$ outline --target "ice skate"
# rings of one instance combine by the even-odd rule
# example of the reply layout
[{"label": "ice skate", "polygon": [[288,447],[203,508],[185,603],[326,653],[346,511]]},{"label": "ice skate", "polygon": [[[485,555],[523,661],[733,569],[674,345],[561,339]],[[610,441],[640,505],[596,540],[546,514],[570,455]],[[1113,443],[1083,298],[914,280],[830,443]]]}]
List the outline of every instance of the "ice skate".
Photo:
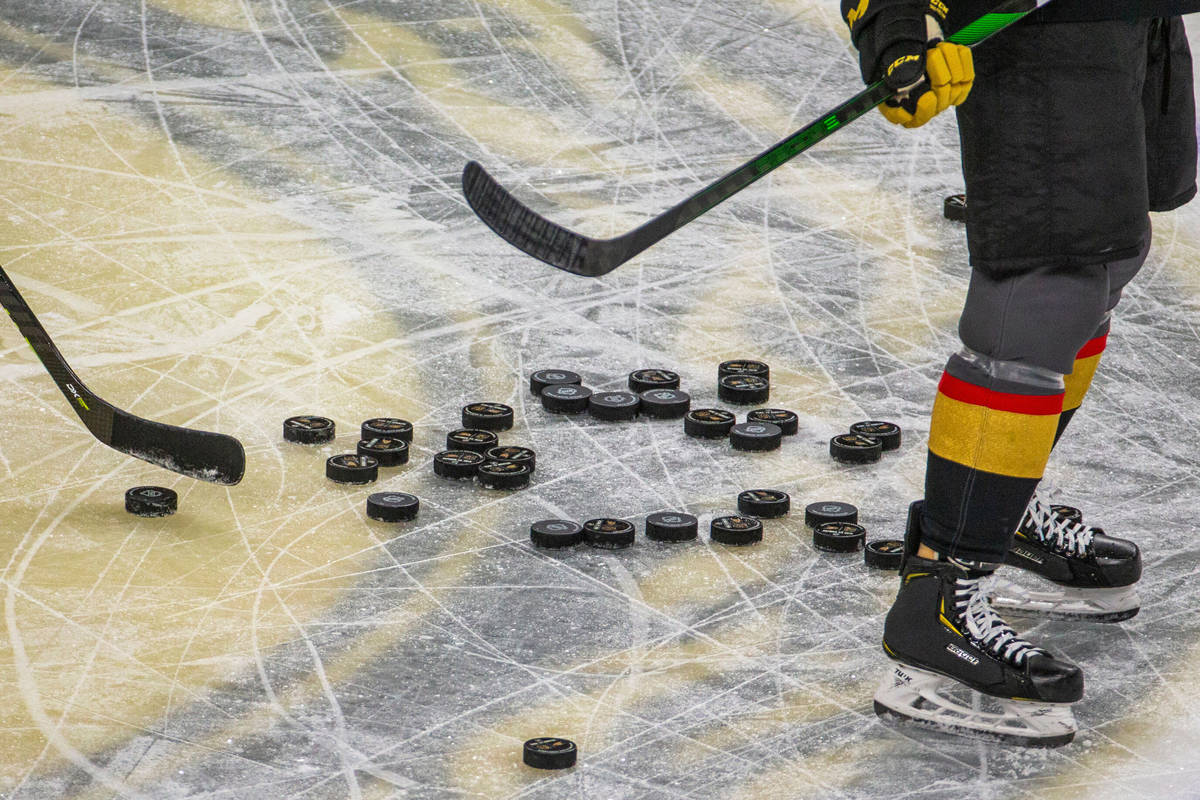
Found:
[{"label": "ice skate", "polygon": [[943,731],[1031,746],[1057,747],[1071,742],[1077,729],[1070,705],[1083,697],[1083,677],[1079,668],[1024,640],[989,607],[982,583],[991,575],[990,565],[952,560],[936,561],[918,557],[922,502],[910,507],[900,591],[886,621],[883,648],[896,663],[880,685],[875,695],[875,712]]},{"label": "ice skate", "polygon": [[986,590],[993,606],[1015,614],[1032,615],[1055,619],[1113,622],[1129,619],[1138,613],[1140,600],[1133,586],[1141,576],[1141,556],[1137,545],[1130,541],[1108,536],[1100,529],[1087,526],[1075,515],[1046,503],[1035,494],[1031,500],[1005,560],[1006,564],[1020,568],[1022,573],[994,576]]}]

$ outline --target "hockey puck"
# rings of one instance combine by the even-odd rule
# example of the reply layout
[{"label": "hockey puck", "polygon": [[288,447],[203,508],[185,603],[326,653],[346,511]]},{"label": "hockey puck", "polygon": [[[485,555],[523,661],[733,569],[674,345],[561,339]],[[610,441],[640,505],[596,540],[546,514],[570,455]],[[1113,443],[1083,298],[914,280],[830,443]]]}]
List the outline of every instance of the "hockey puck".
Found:
[{"label": "hockey puck", "polygon": [[790,497],[786,492],[766,489],[757,489],[742,491],[737,498],[738,509],[741,514],[763,519],[770,519],[782,517],[788,514],[790,510]]},{"label": "hockey puck", "polygon": [[1052,512],[1060,518],[1074,522],[1081,525],[1083,521],[1083,515],[1080,509],[1067,505],[1055,504],[1050,506]]},{"label": "hockey puck", "polygon": [[587,520],[583,525],[585,540],[589,546],[601,549],[623,549],[632,546],[635,540],[635,529],[633,524],[625,520],[606,518]]},{"label": "hockey puck", "polygon": [[577,760],[577,749],[575,744],[569,740],[553,737],[540,737],[528,741],[524,743],[523,761],[528,766],[539,769],[555,770],[573,767]]},{"label": "hockey puck", "polygon": [[461,410],[461,420],[463,428],[493,431],[506,431],[512,429],[514,422],[514,413],[512,408],[506,404],[491,402],[480,402],[467,405]]},{"label": "hockey puck", "polygon": [[789,436],[797,434],[799,425],[798,415],[794,412],[783,409],[757,409],[750,411],[747,415],[747,422],[763,422],[777,425],[781,430],[784,436]]},{"label": "hockey puck", "polygon": [[361,423],[361,439],[367,440],[375,438],[384,438],[399,439],[411,444],[413,439],[414,425],[409,421],[397,418],[373,418]]},{"label": "hockey puck", "polygon": [[178,494],[173,490],[165,487],[149,486],[140,486],[129,489],[125,494],[125,511],[140,517],[152,518],[169,516],[175,513],[178,507]]},{"label": "hockey puck", "polygon": [[448,433],[446,440],[446,446],[448,450],[464,450],[482,454],[499,445],[499,439],[495,432],[477,429],[460,429]]},{"label": "hockey puck", "polygon": [[880,461],[882,450],[882,444],[878,439],[857,434],[843,434],[830,439],[829,451],[834,460],[846,464],[865,464]]},{"label": "hockey puck", "polygon": [[823,501],[810,504],[805,508],[805,525],[811,528],[826,522],[842,522],[857,523],[859,514],[858,508],[851,504],[837,501]]},{"label": "hockey puck", "polygon": [[395,492],[372,493],[367,500],[367,516],[371,519],[383,522],[394,523],[415,519],[419,512],[419,499],[411,494]]},{"label": "hockey puck", "polygon": [[336,483],[350,485],[363,485],[375,482],[378,477],[379,461],[371,455],[343,454],[330,457],[326,463],[326,477]]},{"label": "hockey puck", "polygon": [[473,478],[480,466],[486,462],[485,456],[477,452],[462,450],[448,450],[435,454],[433,461],[433,468],[436,475],[446,478],[460,480]]},{"label": "hockey puck", "polygon": [[897,450],[901,446],[902,434],[901,428],[893,423],[881,421],[864,421],[856,423],[850,427],[850,433],[878,439],[884,452]]},{"label": "hockey puck", "polygon": [[822,551],[843,553],[856,552],[864,547],[865,539],[865,528],[857,524],[848,522],[825,522],[813,527],[813,543],[815,548]]},{"label": "hockey puck", "polygon": [[943,214],[946,219],[958,222],[965,222],[967,218],[967,198],[965,194],[953,194],[945,198],[943,204]]},{"label": "hockey puck", "polygon": [[783,435],[779,427],[770,423],[753,423],[749,422],[736,425],[730,430],[730,443],[734,450],[760,452],[775,450],[781,446]]},{"label": "hockey puck", "polygon": [[678,542],[696,539],[698,535],[698,519],[691,514],[672,512],[657,512],[646,516],[645,533],[648,539],[664,542]]},{"label": "hockey puck", "polygon": [[572,371],[553,369],[535,371],[530,377],[530,389],[532,394],[539,397],[545,388],[555,385],[582,385],[582,377]]},{"label": "hockey puck", "polygon": [[762,541],[763,535],[763,525],[758,519],[747,516],[734,515],[718,517],[712,520],[710,527],[710,537],[712,541],[723,544],[740,546],[752,544]]},{"label": "hockey puck", "polygon": [[900,569],[903,558],[903,552],[904,546],[902,541],[889,539],[883,540],[874,540],[866,544],[864,551],[864,560],[866,565],[873,568],[896,571]]},{"label": "hockey puck", "polygon": [[408,443],[400,439],[386,438],[372,438],[359,441],[357,447],[357,455],[368,455],[374,457],[381,467],[394,467],[408,463],[410,450]]},{"label": "hockey puck", "polygon": [[484,455],[488,461],[511,462],[523,464],[529,467],[531,474],[536,470],[536,453],[532,449],[518,446],[497,446],[487,450]]},{"label": "hockey puck", "polygon": [[720,409],[693,409],[684,416],[684,428],[686,435],[696,438],[713,439],[726,438],[736,423],[736,416],[730,412]]},{"label": "hockey puck", "polygon": [[753,375],[769,381],[770,369],[766,363],[754,360],[736,359],[723,362],[718,366],[718,381],[728,375]]},{"label": "hockey puck", "polygon": [[718,395],[720,399],[726,402],[738,405],[758,405],[764,403],[769,399],[770,385],[767,379],[755,375],[743,374],[731,374],[720,378],[718,385]]},{"label": "hockey puck", "polygon": [[530,537],[533,544],[538,547],[550,549],[557,549],[574,546],[584,541],[583,527],[574,521],[566,520],[541,520],[533,523],[530,528]]},{"label": "hockey puck", "polygon": [[572,384],[559,384],[547,387],[541,393],[541,401],[544,409],[550,413],[567,414],[585,413],[588,409],[592,391],[588,388]]},{"label": "hockey puck", "polygon": [[641,393],[641,413],[646,416],[659,419],[677,419],[685,416],[690,409],[691,399],[690,395],[678,389],[654,389]]},{"label": "hockey puck", "polygon": [[627,392],[605,392],[592,395],[589,400],[588,409],[591,416],[597,419],[607,421],[627,421],[636,418],[641,405],[641,400],[638,395]]},{"label": "hockey puck", "polygon": [[486,488],[501,490],[511,490],[523,488],[529,484],[532,472],[528,465],[510,461],[488,461],[478,466],[476,474],[476,478],[480,485]]},{"label": "hockey puck", "polygon": [[317,416],[306,415],[287,418],[283,424],[283,439],[288,442],[309,445],[322,444],[332,441],[336,434],[336,427],[334,422],[328,418]]},{"label": "hockey puck", "polygon": [[641,369],[631,373],[628,377],[628,388],[635,393],[639,393],[656,389],[678,389],[681,383],[680,376],[672,371],[661,369]]}]

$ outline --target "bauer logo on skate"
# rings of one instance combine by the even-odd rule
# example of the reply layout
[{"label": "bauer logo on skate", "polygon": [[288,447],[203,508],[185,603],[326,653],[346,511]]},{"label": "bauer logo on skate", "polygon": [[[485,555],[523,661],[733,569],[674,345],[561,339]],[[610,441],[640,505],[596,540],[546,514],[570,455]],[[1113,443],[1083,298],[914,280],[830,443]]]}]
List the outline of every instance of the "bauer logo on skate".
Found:
[{"label": "bauer logo on skate", "polygon": [[1010,549],[1013,554],[1032,562],[1039,564],[1044,563],[1044,560],[1034,553],[1017,546],[1015,546]]},{"label": "bauer logo on skate", "polygon": [[979,662],[978,658],[965,651],[953,644],[948,644],[946,650],[960,658],[976,666]]}]

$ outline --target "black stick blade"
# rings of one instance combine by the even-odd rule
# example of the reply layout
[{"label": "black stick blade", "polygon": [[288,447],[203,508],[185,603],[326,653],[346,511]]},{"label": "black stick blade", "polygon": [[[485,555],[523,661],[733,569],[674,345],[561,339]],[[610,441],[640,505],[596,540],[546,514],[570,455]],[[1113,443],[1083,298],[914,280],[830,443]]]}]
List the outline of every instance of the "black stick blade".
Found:
[{"label": "black stick blade", "polygon": [[78,378],[4,270],[0,267],[0,302],[82,422],[99,441],[119,451],[192,478],[227,485],[238,484],[244,475],[245,460],[243,447],[237,439],[226,435],[178,427],[141,418],[115,407],[95,394]]},{"label": "black stick blade", "polygon": [[595,277],[611,271],[625,259],[613,262],[614,241],[593,239],[573,232],[539,215],[518,200],[489,175],[479,163],[472,161],[463,169],[462,182],[465,197],[479,218],[498,235],[522,251],[554,267],[585,277]]},{"label": "black stick blade", "polygon": [[228,435],[174,426],[144,419],[115,408],[111,441],[106,443],[116,450],[191,478],[226,485],[236,485],[242,480],[245,468],[244,448],[238,440]]}]

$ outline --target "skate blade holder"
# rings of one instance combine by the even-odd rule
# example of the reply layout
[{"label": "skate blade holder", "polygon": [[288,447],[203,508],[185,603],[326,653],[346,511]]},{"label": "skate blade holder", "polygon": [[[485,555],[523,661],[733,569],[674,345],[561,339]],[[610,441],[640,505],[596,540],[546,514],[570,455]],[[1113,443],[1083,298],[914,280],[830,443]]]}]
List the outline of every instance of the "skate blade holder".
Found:
[{"label": "skate blade holder", "polygon": [[893,664],[892,669],[881,682],[874,696],[874,711],[880,716],[946,733],[1031,747],[1057,747],[1071,743],[1078,728],[1070,704],[1056,704],[991,697],[969,689],[951,678],[902,664]]},{"label": "skate blade holder", "polygon": [[1114,588],[1084,588],[1062,587],[1031,574],[1023,574],[1021,583],[1000,575],[994,575],[984,587],[991,607],[1014,615],[1033,616],[1044,619],[1067,621],[1117,622],[1132,618],[1140,610],[1140,598],[1134,586]]}]

